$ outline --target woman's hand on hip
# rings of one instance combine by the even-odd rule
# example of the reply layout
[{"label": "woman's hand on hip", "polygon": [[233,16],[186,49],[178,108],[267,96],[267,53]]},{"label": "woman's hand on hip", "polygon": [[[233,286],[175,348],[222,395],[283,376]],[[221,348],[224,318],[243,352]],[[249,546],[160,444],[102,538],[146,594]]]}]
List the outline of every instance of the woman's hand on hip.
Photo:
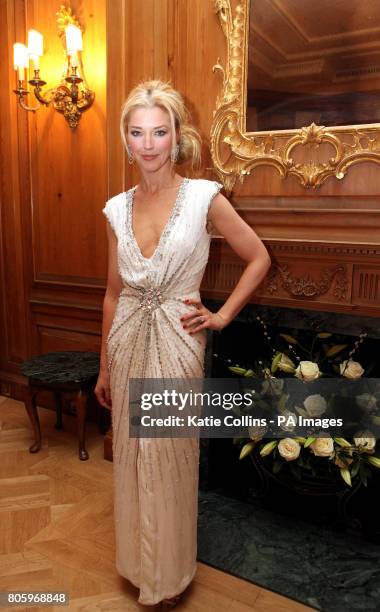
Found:
[{"label": "woman's hand on hip", "polygon": [[228,323],[221,314],[215,313],[212,312],[205,307],[200,300],[188,298],[182,301],[187,305],[194,305],[196,308],[185,314],[180,317],[180,320],[184,329],[191,335],[207,328],[218,331],[224,328]]}]

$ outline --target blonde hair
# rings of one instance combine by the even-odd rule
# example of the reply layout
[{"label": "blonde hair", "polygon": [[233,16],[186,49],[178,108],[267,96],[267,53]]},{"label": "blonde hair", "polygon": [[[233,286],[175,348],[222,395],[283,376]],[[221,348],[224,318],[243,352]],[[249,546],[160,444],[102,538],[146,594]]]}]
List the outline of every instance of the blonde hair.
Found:
[{"label": "blonde hair", "polygon": [[190,116],[183,99],[179,92],[172,88],[170,84],[159,80],[150,80],[141,83],[132,90],[122,107],[120,126],[121,138],[126,149],[128,150],[127,139],[127,129],[130,113],[137,108],[152,108],[156,106],[160,107],[168,113],[170,120],[173,138],[171,158],[175,160],[175,152],[177,143],[176,130],[178,131],[179,139],[178,143],[179,147],[176,163],[182,163],[189,160],[193,168],[200,166],[201,156],[201,139],[199,133],[190,123]]}]

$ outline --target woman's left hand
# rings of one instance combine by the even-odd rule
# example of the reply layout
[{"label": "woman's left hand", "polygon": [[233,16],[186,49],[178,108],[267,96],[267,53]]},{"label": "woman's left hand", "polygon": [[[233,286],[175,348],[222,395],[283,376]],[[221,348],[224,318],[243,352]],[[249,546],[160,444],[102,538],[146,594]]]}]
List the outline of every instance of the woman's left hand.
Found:
[{"label": "woman's left hand", "polygon": [[183,299],[184,303],[188,305],[192,304],[196,306],[196,310],[194,310],[181,316],[180,320],[184,328],[191,335],[201,330],[206,328],[214,330],[222,330],[227,324],[227,322],[223,321],[222,317],[216,313],[213,313],[204,306],[200,300],[192,299]]}]

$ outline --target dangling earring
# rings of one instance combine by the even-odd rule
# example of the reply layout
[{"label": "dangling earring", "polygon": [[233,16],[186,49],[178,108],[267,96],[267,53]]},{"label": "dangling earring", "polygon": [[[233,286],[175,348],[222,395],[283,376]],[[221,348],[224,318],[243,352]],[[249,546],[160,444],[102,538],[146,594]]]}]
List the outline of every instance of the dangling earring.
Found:
[{"label": "dangling earring", "polygon": [[178,161],[179,153],[179,148],[180,150],[179,144],[177,144],[174,151],[174,155],[173,152],[171,155],[171,159],[173,163],[176,163]]},{"label": "dangling earring", "polygon": [[128,160],[129,164],[131,164],[131,166],[134,162],[134,158],[130,149],[128,145],[127,144]]}]

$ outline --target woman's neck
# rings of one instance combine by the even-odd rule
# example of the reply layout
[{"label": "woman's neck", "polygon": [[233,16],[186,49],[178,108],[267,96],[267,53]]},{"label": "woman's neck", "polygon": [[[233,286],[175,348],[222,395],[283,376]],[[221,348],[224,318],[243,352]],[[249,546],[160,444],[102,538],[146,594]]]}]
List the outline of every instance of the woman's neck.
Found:
[{"label": "woman's neck", "polygon": [[149,173],[141,172],[141,178],[139,183],[139,187],[140,191],[154,195],[160,192],[171,188],[178,187],[182,180],[182,177],[176,173],[174,169],[172,170],[166,170],[165,172]]}]

